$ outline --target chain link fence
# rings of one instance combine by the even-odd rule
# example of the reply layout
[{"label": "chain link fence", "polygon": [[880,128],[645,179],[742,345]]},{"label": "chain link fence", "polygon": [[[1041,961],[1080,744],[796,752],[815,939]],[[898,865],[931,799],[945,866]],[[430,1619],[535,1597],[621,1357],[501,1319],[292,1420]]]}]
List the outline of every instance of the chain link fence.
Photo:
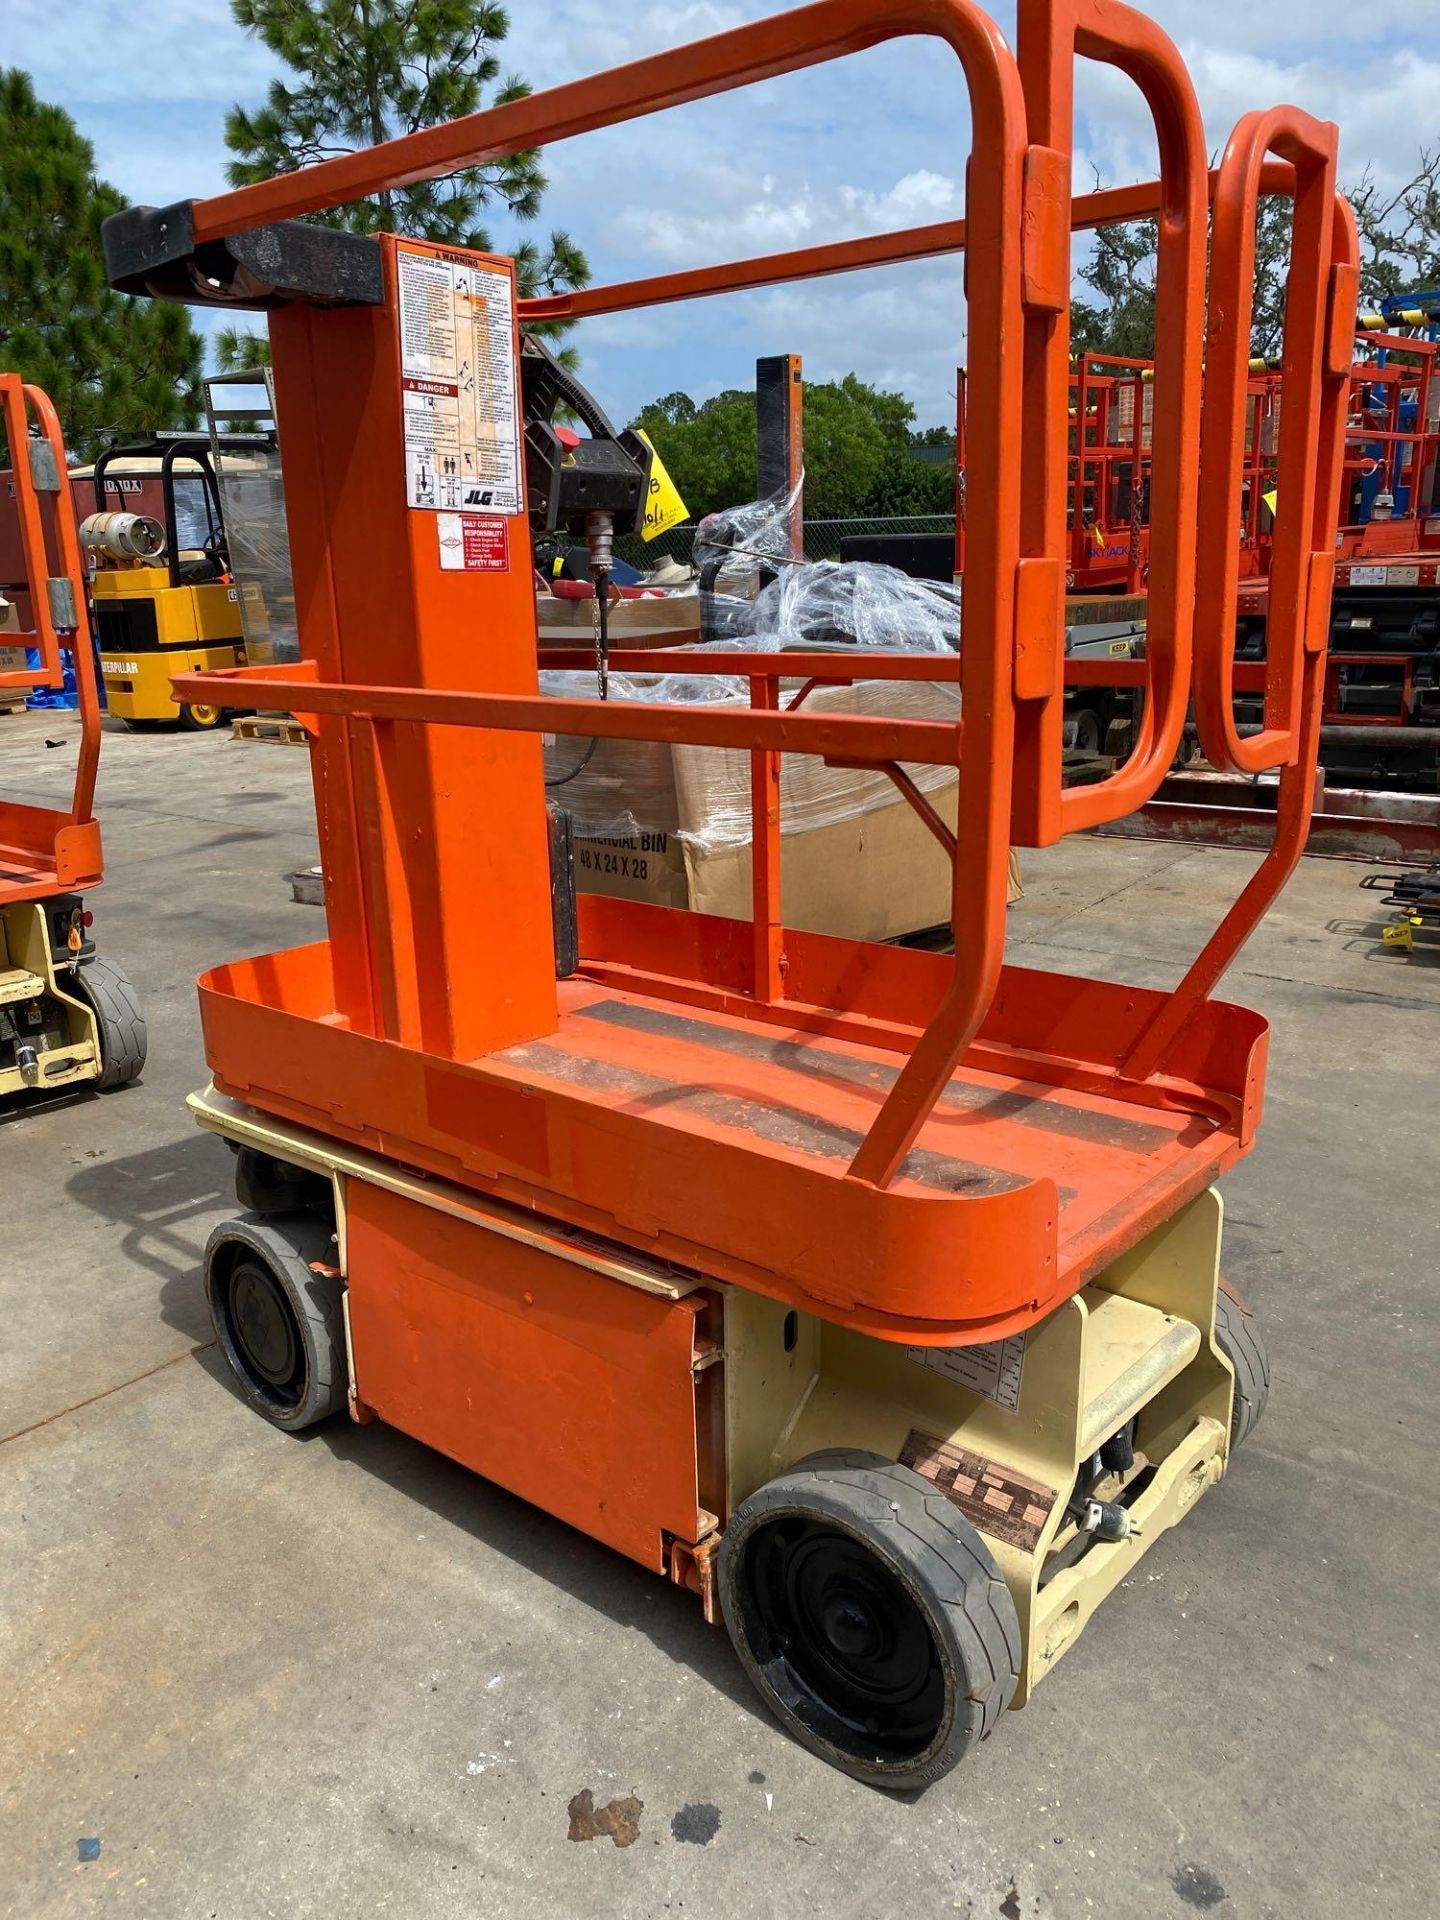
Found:
[{"label": "chain link fence", "polygon": [[[902,536],[943,534],[953,538],[956,523],[953,515],[916,515],[805,521],[804,532],[805,558],[810,561],[839,559],[842,541],[854,535],[881,535]],[[687,567],[692,561],[696,527],[689,523],[668,529],[647,543],[636,534],[615,539],[615,554],[641,571],[648,571],[668,557]]]}]

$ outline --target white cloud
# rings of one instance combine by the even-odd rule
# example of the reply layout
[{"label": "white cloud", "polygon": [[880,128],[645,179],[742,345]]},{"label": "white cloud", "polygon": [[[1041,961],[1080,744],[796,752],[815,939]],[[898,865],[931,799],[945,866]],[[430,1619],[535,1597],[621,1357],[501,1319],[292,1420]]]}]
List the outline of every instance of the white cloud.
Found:
[{"label": "white cloud", "polygon": [[644,40],[658,46],[682,45],[733,30],[744,21],[744,10],[736,6],[710,4],[710,0],[694,0],[694,3],[670,7],[656,6],[649,8],[642,17]]},{"label": "white cloud", "polygon": [[619,209],[608,224],[608,236],[622,251],[672,266],[694,264],[742,255],[783,251],[812,243],[813,219],[809,193],[783,190],[772,177],[750,178],[737,169],[715,169],[692,173],[684,202],[677,206],[637,202]]}]

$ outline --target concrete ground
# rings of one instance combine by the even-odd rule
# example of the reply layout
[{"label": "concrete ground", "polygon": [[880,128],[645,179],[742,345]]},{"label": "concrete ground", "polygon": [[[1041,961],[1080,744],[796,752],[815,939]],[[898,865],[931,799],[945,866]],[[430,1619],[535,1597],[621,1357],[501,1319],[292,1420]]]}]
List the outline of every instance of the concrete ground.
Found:
[{"label": "concrete ground", "polygon": [[[107,733],[100,790],[110,875],[94,902],[99,940],[131,969],[150,1010],[151,1062],[138,1088],[61,1103],[0,1124],[6,1231],[0,1260],[0,1907],[23,1920],[96,1911],[164,1920],[315,1916],[855,1915],[1096,1916],[1418,1916],[1435,1912],[1435,1477],[1440,967],[1384,952],[1355,867],[1307,861],[1228,985],[1275,1021],[1267,1120],[1257,1151],[1228,1180],[1229,1268],[1265,1315],[1275,1364],[1270,1413],[1229,1479],[1154,1550],[1024,1712],[949,1780],[916,1802],[881,1797],[824,1768],[778,1733],[693,1600],[392,1431],[335,1421],[304,1440],[272,1431],[226,1387],[197,1277],[205,1235],[232,1206],[229,1155],[188,1123],[183,1096],[204,1078],[192,980],[204,964],[314,937],[319,913],[291,903],[282,875],[314,858],[306,756],[289,748]],[[1014,949],[1033,963],[1166,983],[1253,864],[1246,856],[1109,841],[1073,842],[1026,860],[1027,897],[1012,914]],[[63,720],[0,720],[0,782],[33,798],[67,785],[74,740]],[[581,1790],[643,1803],[635,1845],[568,1840],[567,1804]]]}]

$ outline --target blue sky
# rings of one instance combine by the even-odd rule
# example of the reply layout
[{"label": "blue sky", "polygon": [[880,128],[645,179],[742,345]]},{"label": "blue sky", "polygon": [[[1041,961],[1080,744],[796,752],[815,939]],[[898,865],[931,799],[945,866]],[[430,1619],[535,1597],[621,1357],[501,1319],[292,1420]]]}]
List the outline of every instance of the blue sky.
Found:
[{"label": "blue sky", "polygon": [[[552,183],[540,224],[566,226],[587,249],[596,281],[620,279],[945,218],[959,212],[969,129],[958,70],[932,41],[906,40],[746,91],[552,147],[545,162]],[[234,25],[226,0],[0,0],[0,62],[29,68],[42,95],[66,107],[95,146],[100,171],[133,200],[159,204],[223,187],[223,116],[232,102],[258,103],[277,65],[261,45]],[[757,354],[800,351],[811,379],[835,378],[847,371],[908,394],[925,425],[951,417],[954,366],[964,359],[964,311],[958,263],[932,262],[586,322],[577,332],[586,378],[614,414],[627,417],[648,399],[682,387],[700,399],[730,385],[750,386]],[[1342,177],[1353,180],[1367,165],[1387,183],[1409,176],[1421,141],[1440,141],[1440,0],[1409,0],[1405,8],[1357,8],[1348,0],[1263,8],[1248,0],[1155,0],[1147,9],[1177,41],[1193,75],[1213,149],[1245,110],[1287,99],[1342,126]],[[610,0],[515,0],[501,62],[540,89],[775,12],[753,0],[686,0],[622,10]],[[1154,173],[1154,144],[1140,97],[1123,77],[1083,64],[1077,92],[1077,184],[1129,182]],[[1013,4],[993,11],[1013,42]]]}]

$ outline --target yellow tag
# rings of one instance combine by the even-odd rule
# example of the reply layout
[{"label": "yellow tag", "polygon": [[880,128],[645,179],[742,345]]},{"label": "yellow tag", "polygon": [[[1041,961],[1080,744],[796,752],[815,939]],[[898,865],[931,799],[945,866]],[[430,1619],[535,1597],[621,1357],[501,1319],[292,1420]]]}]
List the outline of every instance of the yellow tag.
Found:
[{"label": "yellow tag", "polygon": [[1276,515],[1278,494],[1276,490],[1272,490],[1262,495],[1262,500],[1272,515],[1272,517]]},{"label": "yellow tag", "polygon": [[671,526],[683,523],[688,517],[688,510],[651,440],[645,432],[637,430],[637,436],[651,451],[652,456],[649,481],[649,489],[641,531],[642,539],[649,541]]}]

